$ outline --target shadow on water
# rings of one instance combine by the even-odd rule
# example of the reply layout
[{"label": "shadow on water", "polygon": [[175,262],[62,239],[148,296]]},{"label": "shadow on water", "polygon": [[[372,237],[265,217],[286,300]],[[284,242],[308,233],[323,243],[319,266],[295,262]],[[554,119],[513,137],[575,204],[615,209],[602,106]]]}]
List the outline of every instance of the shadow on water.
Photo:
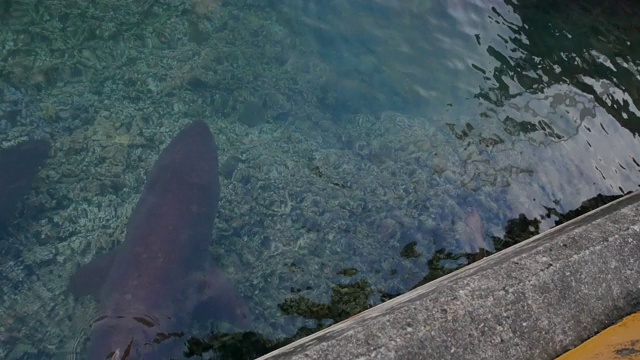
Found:
[{"label": "shadow on water", "polygon": [[[640,43],[640,9],[635,1],[619,0],[603,2],[590,1],[532,1],[506,2],[527,26],[508,25],[514,34],[508,39],[515,47],[511,54],[499,50],[491,44],[487,45],[487,51],[501,64],[489,73],[481,69],[488,81],[494,85],[478,93],[477,97],[495,105],[502,105],[517,94],[510,94],[504,91],[508,86],[503,79],[512,79],[529,91],[534,92],[549,88],[555,84],[566,83],[593,97],[598,105],[604,109],[624,127],[634,134],[640,134],[640,114],[637,107],[640,100],[640,84],[638,80],[637,62],[640,57],[640,50],[634,44]],[[497,17],[508,24],[507,20],[497,13]]]}]

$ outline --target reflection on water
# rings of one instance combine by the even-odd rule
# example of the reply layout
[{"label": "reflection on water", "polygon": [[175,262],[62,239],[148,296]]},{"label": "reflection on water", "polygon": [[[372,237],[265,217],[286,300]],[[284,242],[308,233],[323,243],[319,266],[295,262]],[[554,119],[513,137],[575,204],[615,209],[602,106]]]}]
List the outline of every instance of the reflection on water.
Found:
[{"label": "reflection on water", "polygon": [[568,220],[637,188],[640,178],[639,47],[640,7],[630,0],[572,2],[489,0],[421,1],[254,1],[250,0],[132,1],[0,1],[0,145],[3,149],[30,138],[51,142],[51,155],[20,204],[16,219],[0,237],[0,357],[8,359],[47,358],[85,351],[90,320],[96,317],[96,303],[89,299],[76,300],[63,291],[73,271],[121,242],[147,173],[162,149],[186,123],[205,119],[219,144],[221,199],[210,248],[211,257],[249,302],[254,328],[242,334],[233,325],[201,319],[185,334],[185,354],[225,358],[252,358],[329,325]]}]

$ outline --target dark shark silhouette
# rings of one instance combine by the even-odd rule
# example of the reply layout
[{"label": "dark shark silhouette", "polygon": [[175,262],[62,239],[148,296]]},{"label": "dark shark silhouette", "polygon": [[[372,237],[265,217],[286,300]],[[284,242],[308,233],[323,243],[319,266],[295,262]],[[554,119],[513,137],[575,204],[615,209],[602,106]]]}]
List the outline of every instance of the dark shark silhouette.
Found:
[{"label": "dark shark silhouette", "polygon": [[20,200],[28,193],[31,188],[33,180],[37,174],[39,169],[47,158],[50,150],[50,145],[47,141],[41,140],[28,140],[6,149],[0,150],[0,233],[4,232],[10,223],[16,211],[17,206]]},{"label": "dark shark silhouette", "polygon": [[162,152],[148,176],[143,192],[128,224],[126,237],[122,245],[81,268],[71,279],[70,290],[77,296],[92,294],[97,297],[99,315],[93,323],[87,353],[88,359],[159,359],[175,356],[180,344],[179,339],[195,314],[201,312],[243,328],[249,325],[247,305],[218,270],[208,264],[209,246],[220,193],[218,174],[217,148],[212,134],[205,122],[197,121],[184,128]]}]

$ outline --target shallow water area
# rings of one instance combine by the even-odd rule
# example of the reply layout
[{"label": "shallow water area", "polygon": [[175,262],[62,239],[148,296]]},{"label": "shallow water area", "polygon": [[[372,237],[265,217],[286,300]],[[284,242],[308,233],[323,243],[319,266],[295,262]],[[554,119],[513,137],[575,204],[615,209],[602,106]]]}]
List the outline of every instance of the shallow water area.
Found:
[{"label": "shallow water area", "polygon": [[631,1],[579,2],[475,0],[435,1],[312,1],[196,0],[126,1],[0,1],[0,149],[31,138],[50,141],[52,150],[0,242],[0,359],[51,359],[84,354],[97,304],[90,298],[75,298],[65,291],[70,277],[82,265],[120,244],[149,172],[162,149],[186,124],[203,119],[217,139],[221,190],[219,207],[207,255],[247,302],[252,319],[250,330],[210,318],[197,318],[184,331],[184,356],[230,359],[253,358],[405,292],[489,254],[496,252],[636,189],[640,183],[640,97],[640,6]]}]

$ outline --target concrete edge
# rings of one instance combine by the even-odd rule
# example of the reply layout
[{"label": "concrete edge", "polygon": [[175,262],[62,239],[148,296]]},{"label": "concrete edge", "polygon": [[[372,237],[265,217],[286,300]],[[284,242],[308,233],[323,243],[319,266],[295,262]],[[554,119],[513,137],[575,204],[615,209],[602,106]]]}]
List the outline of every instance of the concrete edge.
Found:
[{"label": "concrete edge", "polygon": [[[629,195],[496,254],[427,284],[330,327],[263,356],[258,359],[422,358],[465,359],[552,358],[575,346],[593,334],[635,310],[640,302],[640,225],[640,191]],[[495,346],[487,347],[484,340],[498,337]]]}]

